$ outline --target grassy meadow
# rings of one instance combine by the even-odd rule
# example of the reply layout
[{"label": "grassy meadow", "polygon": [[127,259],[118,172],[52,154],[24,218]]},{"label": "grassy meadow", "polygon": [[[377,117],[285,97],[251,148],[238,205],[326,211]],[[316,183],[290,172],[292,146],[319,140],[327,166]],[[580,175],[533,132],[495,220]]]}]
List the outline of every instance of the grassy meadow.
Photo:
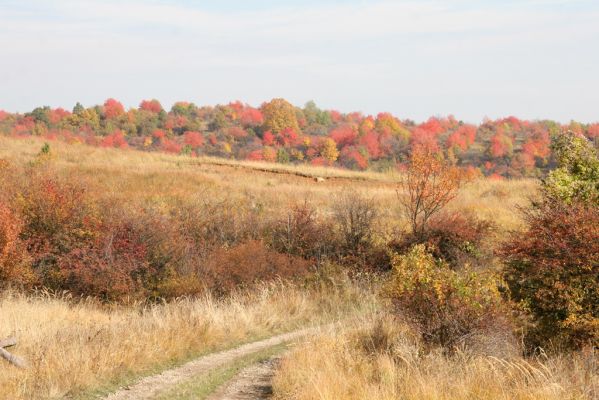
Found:
[{"label": "grassy meadow", "polygon": [[[325,332],[294,349],[283,361],[274,381],[275,399],[337,399],[590,399],[598,393],[596,357],[592,352],[571,357],[539,355],[524,359],[518,343],[493,336],[478,351],[465,347],[451,357],[439,351],[425,352],[417,336],[385,310],[377,292],[386,274],[362,277],[360,261],[371,256],[340,253],[332,262],[322,256],[323,249],[310,247],[328,232],[338,232],[333,220],[341,197],[347,193],[371,200],[376,212],[371,243],[382,248],[408,228],[398,204],[398,174],[350,171],[306,166],[290,166],[200,157],[196,158],[50,142],[50,154],[39,156],[44,141],[32,138],[18,140],[0,137],[0,158],[10,169],[4,169],[6,190],[24,190],[29,182],[28,170],[40,170],[61,182],[75,182],[85,188],[85,199],[93,199],[93,212],[129,215],[133,221],[149,210],[165,218],[146,229],[165,230],[160,242],[140,234],[142,243],[158,243],[159,254],[143,262],[156,263],[156,258],[169,256],[164,267],[175,285],[191,276],[200,276],[205,265],[216,270],[216,275],[239,277],[225,294],[211,291],[223,283],[217,280],[212,287],[196,280],[183,282],[173,292],[159,292],[149,302],[140,296],[118,301],[59,290],[40,290],[38,286],[12,285],[0,295],[0,338],[15,335],[20,343],[12,350],[31,364],[24,371],[2,364],[0,399],[85,398],[104,393],[135,378],[172,366],[199,355],[282,332],[335,320],[345,320],[343,329]],[[464,186],[448,207],[448,212],[465,213],[494,226],[488,238],[490,268],[497,263],[492,253],[511,233],[524,227],[518,207],[526,206],[539,189],[535,180],[495,180],[480,178]],[[292,207],[309,204],[315,218],[305,220],[315,229],[304,233],[300,219],[295,228],[301,231],[296,241],[279,242],[276,235],[292,236]],[[255,259],[271,259],[274,253],[288,269],[285,276],[276,271],[265,275],[247,273]],[[176,233],[202,223],[201,217],[214,222],[194,238],[171,236],[168,224],[179,224]],[[188,222],[176,210],[199,204],[200,210]],[[308,260],[319,260],[296,280],[295,268]],[[184,239],[180,258],[171,255],[170,249]],[[218,237],[206,245],[206,234]],[[144,293],[162,289],[161,282]],[[268,283],[255,283],[266,275]],[[166,300],[161,293],[175,293]],[[228,229],[228,219],[235,221]]]},{"label": "grassy meadow", "polygon": [[[374,198],[382,214],[393,224],[402,224],[397,198],[399,173],[394,171],[386,173],[358,172],[340,169],[310,166],[289,166],[259,162],[239,161],[204,157],[192,158],[161,153],[101,148],[82,145],[71,145],[60,142],[51,142],[52,156],[51,167],[64,176],[93,181],[98,196],[104,196],[119,201],[128,202],[141,200],[161,204],[210,196],[221,197],[228,195],[261,205],[272,212],[280,211],[292,204],[306,200],[311,202],[323,212],[329,212],[335,194],[347,190],[357,190]],[[462,190],[450,208],[471,211],[482,218],[493,220],[503,231],[517,229],[521,223],[515,208],[527,204],[528,198],[536,193],[537,185],[533,179],[507,180],[493,180],[481,178],[471,183]],[[44,144],[43,140],[32,138],[17,140],[0,136],[0,158],[19,164],[25,164],[34,159]],[[325,182],[315,182],[313,178],[324,177]]]}]

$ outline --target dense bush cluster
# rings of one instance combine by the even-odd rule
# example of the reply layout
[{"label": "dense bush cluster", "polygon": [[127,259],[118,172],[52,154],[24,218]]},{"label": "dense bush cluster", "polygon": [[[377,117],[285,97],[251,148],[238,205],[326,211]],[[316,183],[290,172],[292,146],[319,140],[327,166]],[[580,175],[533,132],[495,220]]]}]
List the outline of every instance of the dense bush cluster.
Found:
[{"label": "dense bush cluster", "polygon": [[[364,265],[358,266],[346,256],[371,252],[370,233],[373,229],[375,212],[373,202],[364,202],[367,218],[360,221],[360,227],[348,226],[343,214],[331,215],[318,211],[306,201],[293,204],[286,210],[274,212],[256,206],[241,194],[228,195],[214,191],[200,191],[198,197],[159,205],[146,202],[100,195],[101,189],[93,182],[73,176],[64,177],[53,169],[48,150],[39,154],[35,161],[21,167],[3,163],[0,178],[3,190],[0,194],[0,285],[26,288],[43,287],[60,291],[65,290],[77,296],[93,296],[108,301],[166,298],[200,294],[207,290],[221,294],[261,281],[302,279],[326,262],[363,267],[370,261],[367,256],[362,258]],[[362,201],[358,194],[352,194],[358,205]],[[356,248],[350,245],[357,239],[361,245]]]},{"label": "dense bush cluster", "polygon": [[303,107],[296,107],[282,99],[274,99],[256,108],[236,101],[225,105],[199,107],[191,103],[181,102],[174,104],[168,112],[157,100],[143,100],[138,107],[127,110],[118,100],[108,99],[103,104],[86,108],[78,103],[70,112],[61,108],[39,107],[25,114],[16,114],[0,111],[0,133],[17,137],[30,135],[106,147],[121,148],[131,147],[151,151],[160,151],[189,156],[208,155],[248,160],[287,163],[309,163],[315,165],[332,165],[361,170],[369,168],[383,170],[406,164],[414,148],[425,147],[434,151],[443,150],[455,164],[469,167],[487,176],[500,177],[538,176],[553,166],[550,147],[550,137],[568,129],[593,141],[599,147],[599,124],[581,124],[574,122],[564,126],[552,121],[523,121],[513,117],[485,121],[477,126],[460,121],[451,116],[446,118],[433,117],[421,123],[400,119],[386,112],[371,116],[356,112],[344,114],[333,110],[321,110],[311,101]]},{"label": "dense bush cluster", "polygon": [[503,274],[508,302],[502,302],[497,291],[499,281],[487,280],[471,272],[474,265],[480,271],[493,271],[493,253],[487,242],[493,225],[464,214],[449,214],[442,209],[459,184],[459,180],[451,178],[451,166],[442,166],[440,158],[431,157],[411,163],[399,202],[411,223],[411,230],[390,244],[397,254],[392,258],[393,274],[386,293],[398,315],[408,320],[426,341],[450,348],[459,340],[481,329],[499,328],[493,324],[508,321],[506,308],[510,300],[524,318],[521,325],[528,351],[537,347],[578,349],[588,345],[595,348],[599,342],[599,156],[592,143],[573,131],[557,137],[552,146],[558,165],[542,182],[540,197],[521,211],[527,228],[522,232],[516,232],[497,254],[504,265]]}]

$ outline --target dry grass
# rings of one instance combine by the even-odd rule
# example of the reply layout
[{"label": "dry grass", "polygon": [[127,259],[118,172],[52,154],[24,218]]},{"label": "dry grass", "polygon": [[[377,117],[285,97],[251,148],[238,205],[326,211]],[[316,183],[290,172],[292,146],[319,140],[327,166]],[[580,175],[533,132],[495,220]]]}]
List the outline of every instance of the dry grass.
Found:
[{"label": "dry grass", "polygon": [[599,394],[599,374],[596,357],[593,353],[530,359],[524,359],[500,347],[499,354],[493,355],[470,351],[463,351],[452,357],[437,353],[424,353],[414,337],[402,327],[389,321],[371,320],[349,324],[341,331],[323,333],[312,341],[296,349],[283,360],[282,366],[275,378],[275,398],[290,400],[331,400],[335,399],[378,400],[395,399],[418,400],[459,400],[463,399],[498,400],[543,400],[596,399]]},{"label": "dry grass", "polygon": [[[100,194],[114,200],[128,202],[132,200],[162,204],[199,198],[223,193],[262,205],[273,212],[287,209],[290,205],[306,199],[324,212],[331,212],[333,195],[343,190],[351,189],[366,193],[369,197],[373,197],[381,211],[381,216],[389,225],[402,224],[397,202],[397,173],[356,172],[331,168],[260,163],[208,158],[195,158],[130,150],[105,149],[83,145],[71,145],[59,142],[51,142],[53,168],[63,175],[92,179],[100,189]],[[473,211],[479,217],[492,220],[503,230],[518,229],[521,223],[519,215],[514,212],[517,205],[524,205],[537,189],[535,181],[530,179],[502,181],[480,179],[466,186],[449,208]],[[0,136],[0,157],[22,166],[32,160],[39,151],[45,141],[34,138],[16,140]],[[317,183],[309,176],[323,176],[328,178],[324,183]]]},{"label": "dry grass", "polygon": [[12,352],[25,358],[30,364],[30,368],[21,371],[0,361],[0,399],[44,399],[78,395],[87,390],[109,385],[121,379],[150,372],[196,355],[285,331],[320,323],[358,311],[357,307],[366,307],[374,303],[364,297],[364,293],[348,286],[338,290],[303,290],[278,284],[265,287],[250,294],[239,295],[220,301],[207,297],[197,300],[183,299],[169,304],[145,306],[107,308],[89,301],[71,302],[56,296],[42,295],[30,297],[7,293],[0,297],[0,338],[15,334],[19,342]]}]

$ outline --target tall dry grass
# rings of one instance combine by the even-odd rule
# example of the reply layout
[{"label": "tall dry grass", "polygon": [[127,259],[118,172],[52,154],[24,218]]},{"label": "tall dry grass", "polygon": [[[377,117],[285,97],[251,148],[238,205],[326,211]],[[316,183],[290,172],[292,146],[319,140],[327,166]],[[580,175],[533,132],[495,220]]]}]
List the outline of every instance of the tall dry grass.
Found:
[{"label": "tall dry grass", "polygon": [[[381,173],[371,172],[359,172],[305,165],[297,166],[205,158],[194,158],[157,153],[149,153],[132,150],[106,149],[79,144],[75,145],[51,141],[51,166],[59,174],[93,180],[101,190],[97,193],[116,202],[137,201],[161,205],[225,193],[229,196],[239,198],[274,213],[288,209],[290,205],[306,199],[324,213],[332,213],[334,194],[348,189],[363,192],[373,198],[381,212],[381,218],[389,227],[404,224],[397,202],[398,172]],[[481,218],[492,220],[503,231],[520,228],[522,219],[514,212],[517,206],[526,204],[529,197],[537,192],[537,183],[530,179],[500,181],[485,179],[480,179],[464,187],[456,200],[450,204],[449,210],[463,210],[471,212]],[[36,138],[16,139],[0,136],[0,159],[5,159],[18,165],[23,165],[33,160],[45,141]],[[317,183],[309,176],[323,176],[327,178],[325,182]],[[309,177],[298,176],[293,173],[300,173]]]},{"label": "tall dry grass", "polygon": [[599,369],[595,352],[550,357],[542,356],[532,359],[524,359],[511,349],[503,347],[501,341],[490,351],[463,350],[450,357],[440,352],[424,353],[413,335],[404,328],[390,321],[377,321],[372,319],[367,321],[357,321],[340,330],[324,332],[312,341],[297,348],[283,361],[274,381],[275,399],[298,400],[389,400],[393,399],[420,400],[558,400],[598,399],[599,394]]},{"label": "tall dry grass", "polygon": [[0,399],[53,399],[68,396],[75,397],[88,390],[109,386],[126,378],[151,372],[202,353],[213,351],[277,333],[324,322],[347,315],[374,304],[363,291],[348,286],[333,288],[307,290],[281,284],[271,284],[251,293],[237,294],[227,299],[217,300],[208,296],[197,300],[183,299],[168,304],[137,306],[103,306],[91,301],[74,301],[51,295],[28,296],[7,292],[0,296],[0,338],[15,334],[19,343],[11,351],[27,360],[30,365],[28,369],[20,370],[0,360]]}]

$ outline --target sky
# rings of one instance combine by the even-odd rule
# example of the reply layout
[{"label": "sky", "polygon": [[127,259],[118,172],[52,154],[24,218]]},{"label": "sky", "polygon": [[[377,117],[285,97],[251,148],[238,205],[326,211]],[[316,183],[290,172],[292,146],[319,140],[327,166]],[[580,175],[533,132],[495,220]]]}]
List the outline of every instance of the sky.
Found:
[{"label": "sky", "polygon": [[278,96],[300,106],[313,99],[320,108],[366,113],[391,112],[399,117],[422,121],[431,116],[452,116],[470,122],[513,115],[521,118],[592,122],[599,121],[599,1],[595,0],[399,0],[395,1],[283,0],[228,0],[206,1],[176,0],[0,0],[0,109],[21,113],[42,105],[71,109],[77,101],[89,107],[112,97],[133,108],[143,99],[157,98],[167,108],[181,99],[201,105],[225,104],[237,99],[255,106]]}]

